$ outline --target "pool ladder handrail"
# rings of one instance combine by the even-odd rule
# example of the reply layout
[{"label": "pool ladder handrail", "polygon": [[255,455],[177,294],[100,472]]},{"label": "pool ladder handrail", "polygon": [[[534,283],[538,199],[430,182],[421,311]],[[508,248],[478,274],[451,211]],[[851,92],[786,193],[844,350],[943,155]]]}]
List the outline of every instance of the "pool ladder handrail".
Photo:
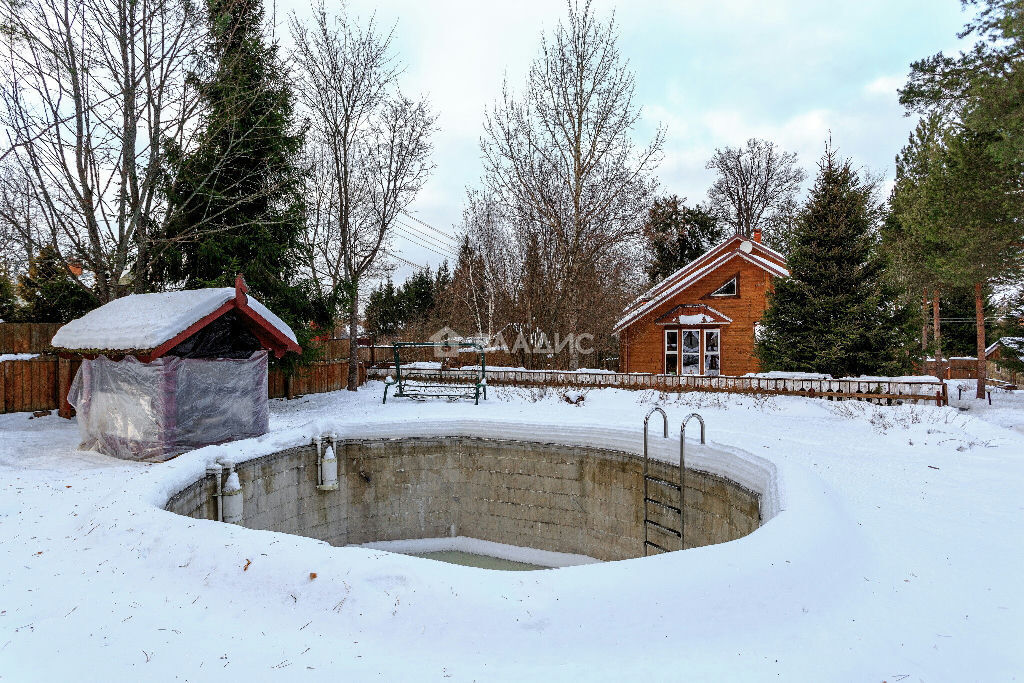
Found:
[{"label": "pool ladder handrail", "polygon": [[[705,422],[702,416],[695,412],[685,417],[681,423],[680,430],[680,482],[681,486],[680,491],[680,514],[681,532],[683,529],[683,515],[682,511],[685,507],[685,438],[686,426],[690,420],[696,418],[700,425],[700,442],[702,445],[706,444],[706,427]],[[680,549],[684,548],[684,540],[681,533],[680,542]]]},{"label": "pool ladder handrail", "polygon": [[[649,548],[653,547],[663,552],[670,552],[667,548],[649,539],[649,526],[654,526],[666,533],[678,536],[681,551],[685,546],[685,524],[684,520],[685,500],[685,437],[686,425],[695,417],[701,425],[700,444],[706,444],[706,427],[704,419],[698,413],[692,413],[685,417],[680,426],[679,483],[675,484],[649,474],[649,458],[648,435],[650,418],[656,411],[663,416],[663,436],[668,439],[668,422],[666,412],[661,408],[656,406],[645,416],[643,445],[644,449],[643,479],[644,531],[644,555],[647,556]],[[671,529],[650,518],[648,511],[651,503],[679,513],[679,530]],[[649,485],[651,481],[678,491],[678,507],[651,498],[649,494]]]}]

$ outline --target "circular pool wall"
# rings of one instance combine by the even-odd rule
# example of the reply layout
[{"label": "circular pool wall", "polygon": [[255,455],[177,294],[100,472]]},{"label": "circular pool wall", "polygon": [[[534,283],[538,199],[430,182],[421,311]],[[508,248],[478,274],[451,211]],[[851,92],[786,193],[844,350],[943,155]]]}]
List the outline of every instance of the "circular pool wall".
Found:
[{"label": "circular pool wall", "polygon": [[[333,491],[319,491],[316,449],[312,444],[293,448],[237,464],[244,496],[243,526],[313,537],[339,546],[377,541],[462,536],[543,550],[584,555],[607,561],[643,556],[643,497],[642,458],[633,454],[589,447],[461,437],[337,441],[339,488]],[[753,532],[760,524],[759,495],[715,474],[687,469],[685,519],[686,548],[732,541]],[[175,494],[166,505],[167,510],[195,518],[216,519],[215,479],[208,475]],[[670,528],[678,528],[678,514],[652,504],[651,518]],[[651,460],[651,475],[677,482],[678,466]],[[651,527],[650,539],[667,548],[678,548],[679,540]],[[650,496],[674,504],[679,493],[652,483]]]}]

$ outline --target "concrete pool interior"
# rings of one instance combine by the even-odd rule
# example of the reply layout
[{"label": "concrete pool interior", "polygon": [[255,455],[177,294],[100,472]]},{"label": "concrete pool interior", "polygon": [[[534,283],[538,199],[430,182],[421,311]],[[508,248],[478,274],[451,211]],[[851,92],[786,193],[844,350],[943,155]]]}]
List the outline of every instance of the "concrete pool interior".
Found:
[{"label": "concrete pool interior", "polygon": [[[533,441],[455,436],[388,439],[338,439],[331,449],[337,454],[338,484],[335,490],[322,490],[318,447],[309,443],[236,464],[245,507],[239,522],[242,526],[318,538],[336,546],[362,545],[488,569],[531,569],[643,557],[644,535],[642,456],[625,451]],[[685,549],[736,540],[759,528],[761,495],[717,474],[688,468],[685,477]],[[165,509],[194,518],[218,519],[216,477],[206,475],[183,488],[168,501]],[[470,546],[407,547],[410,541],[455,537],[548,554],[533,558],[528,553],[496,554]],[[651,460],[651,473],[667,481],[678,481],[678,464]],[[678,527],[678,511],[664,510],[655,518],[664,528]],[[659,527],[653,526],[650,533],[668,548],[679,548],[679,537],[657,537]]]},{"label": "concrete pool interior", "polygon": [[420,553],[408,553],[414,556],[458,565],[492,570],[523,571],[551,569],[551,567],[509,560],[493,556],[454,550]]}]

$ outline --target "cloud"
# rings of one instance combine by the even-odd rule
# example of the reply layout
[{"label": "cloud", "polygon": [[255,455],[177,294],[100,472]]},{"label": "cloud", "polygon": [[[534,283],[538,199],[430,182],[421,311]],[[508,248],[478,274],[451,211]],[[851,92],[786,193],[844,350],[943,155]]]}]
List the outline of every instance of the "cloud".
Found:
[{"label": "cloud", "polygon": [[[636,0],[629,3],[595,0],[595,10],[604,18],[614,11],[620,31],[619,48],[636,76],[636,101],[645,112],[633,138],[639,146],[647,142],[660,121],[668,127],[665,155],[659,174],[664,189],[701,201],[712,179],[704,165],[716,146],[741,144],[750,136],[768,138],[797,154],[811,176],[829,133],[841,152],[872,168],[886,170],[915,122],[905,119],[894,94],[910,61],[950,47],[964,19],[956,2],[923,8],[920,0],[864,0],[854,3],[824,3],[819,0]],[[439,131],[434,139],[436,171],[413,208],[420,218],[449,232],[460,219],[466,187],[478,185],[481,169],[478,144],[486,108],[499,99],[506,74],[512,90],[520,92],[531,60],[538,55],[541,31],[550,31],[565,14],[564,1],[540,0],[494,3],[471,0],[348,0],[349,11],[364,18],[374,14],[381,28],[395,26],[393,48],[406,69],[400,82],[406,94],[427,94],[438,115]],[[288,10],[309,17],[312,3],[296,0],[276,0],[279,25]],[[441,258],[411,247],[402,254],[413,261],[436,264]]]},{"label": "cloud", "polygon": [[881,76],[871,81],[864,86],[863,91],[867,95],[879,97],[896,97],[898,89],[902,88],[906,82],[906,74],[901,75]]}]

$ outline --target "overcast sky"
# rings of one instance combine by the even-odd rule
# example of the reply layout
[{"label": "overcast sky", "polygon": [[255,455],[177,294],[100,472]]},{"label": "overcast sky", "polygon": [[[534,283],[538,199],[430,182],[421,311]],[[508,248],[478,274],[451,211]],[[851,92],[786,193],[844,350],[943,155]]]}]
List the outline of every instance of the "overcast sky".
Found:
[{"label": "overcast sky", "polygon": [[[752,136],[773,140],[785,150],[796,152],[811,178],[828,134],[842,154],[892,180],[894,158],[916,121],[904,116],[895,91],[904,83],[910,61],[940,51],[958,49],[956,34],[966,21],[958,0],[658,0],[594,1],[602,18],[614,14],[620,30],[620,48],[636,75],[637,101],[643,108],[643,118],[634,135],[639,144],[648,141],[659,122],[667,127],[665,158],[658,172],[663,191],[702,202],[712,178],[703,166],[716,146],[739,145]],[[541,32],[551,30],[566,13],[565,3],[554,0],[516,0],[498,3],[476,0],[349,0],[349,12],[366,19],[374,13],[382,27],[394,26],[395,55],[406,65],[401,87],[409,94],[426,93],[439,117],[435,143],[433,176],[413,206],[414,215],[445,233],[455,234],[467,186],[477,186],[480,175],[479,145],[484,111],[498,99],[505,77],[513,90],[520,90],[531,60],[537,54]],[[444,257],[400,235],[393,242],[397,253],[414,263],[436,267]],[[286,12],[309,15],[311,1],[276,0],[278,36],[286,42]],[[442,236],[407,220],[415,229],[403,229],[438,252],[454,250]],[[394,275],[399,282],[413,270],[404,264]],[[328,1],[328,11],[340,6]]]}]

